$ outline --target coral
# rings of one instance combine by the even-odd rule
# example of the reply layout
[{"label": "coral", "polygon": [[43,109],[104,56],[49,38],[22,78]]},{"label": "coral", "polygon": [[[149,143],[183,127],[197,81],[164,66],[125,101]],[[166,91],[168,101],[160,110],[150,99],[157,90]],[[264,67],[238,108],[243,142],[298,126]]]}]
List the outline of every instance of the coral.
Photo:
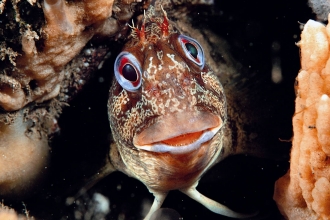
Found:
[{"label": "coral", "polygon": [[55,28],[56,28],[60,31],[66,34],[71,35],[74,33],[74,26],[72,18],[70,19],[71,14],[69,12],[68,7],[66,7],[64,1],[60,0],[45,0],[44,3],[44,9],[45,15],[49,25],[53,24]]},{"label": "coral", "polygon": [[[33,31],[30,25],[21,25],[21,35],[22,55],[17,57],[15,61],[16,67],[11,71],[6,71],[1,74],[0,99],[0,106],[7,111],[19,110],[27,104],[34,101],[41,102],[48,100],[57,96],[60,91],[60,84],[64,77],[63,67],[67,64],[78,54],[86,44],[95,34],[99,33],[111,35],[118,30],[119,27],[105,31],[104,24],[108,24],[111,19],[113,1],[103,0],[78,2],[75,4],[66,2],[62,0],[48,0],[43,2],[43,9],[46,20],[46,24],[42,28],[42,36],[39,36],[36,31]],[[11,62],[14,62],[12,57],[14,56],[9,47],[2,43],[0,58],[4,59],[5,55],[9,56]],[[42,47],[36,44],[41,37],[43,41]],[[22,20],[16,14],[16,20]]]},{"label": "coral", "polygon": [[294,133],[291,157],[290,169],[286,175],[281,178],[276,182],[274,198],[282,214],[288,219],[330,219],[330,213],[329,207],[330,195],[330,120],[330,60],[329,47],[330,25],[325,27],[323,24],[310,20],[305,25],[301,35],[301,40],[299,44],[301,51],[301,70],[296,79],[296,90],[295,113],[293,119],[293,129]]},{"label": "coral", "polygon": [[[113,1],[87,1],[82,4],[74,4],[70,5],[61,0],[53,1],[44,1],[43,8],[47,24],[44,28],[45,39],[42,51],[38,51],[35,42],[39,37],[35,32],[29,29],[25,30],[22,34],[22,45],[23,55],[17,59],[16,70],[11,73],[7,73],[12,80],[15,80],[18,85],[15,89],[5,89],[2,95],[7,97],[0,99],[0,103],[3,108],[8,111],[18,110],[23,107],[28,103],[33,101],[42,102],[55,97],[59,94],[60,88],[60,84],[64,76],[63,67],[75,57],[98,30],[98,25],[111,16],[111,10]],[[2,81],[2,88],[11,85]]]}]

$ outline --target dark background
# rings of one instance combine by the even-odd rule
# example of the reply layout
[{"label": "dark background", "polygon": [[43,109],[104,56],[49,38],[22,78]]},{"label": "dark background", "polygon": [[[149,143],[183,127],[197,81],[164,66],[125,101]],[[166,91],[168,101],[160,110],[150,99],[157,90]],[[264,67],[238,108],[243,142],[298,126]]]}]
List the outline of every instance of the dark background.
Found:
[{"label": "dark background", "polygon": [[[232,55],[255,76],[247,82],[247,86],[254,84],[254,80],[258,79],[258,95],[259,105],[254,108],[262,108],[267,119],[260,125],[265,131],[267,142],[266,147],[271,146],[278,149],[282,157],[262,159],[244,155],[232,156],[219,164],[203,176],[197,189],[207,196],[238,211],[245,212],[261,211],[256,219],[282,219],[272,198],[274,183],[279,177],[285,174],[289,166],[289,151],[292,143],[282,142],[278,139],[290,140],[292,136],[292,117],[294,110],[294,80],[300,68],[299,57],[299,48],[295,45],[300,39],[300,23],[306,23],[308,19],[316,19],[306,1],[296,0],[263,1],[259,0],[233,1],[215,0],[215,4],[206,19],[202,16],[206,9],[202,7],[194,9],[197,25],[205,25],[219,35],[227,40],[231,48]],[[41,219],[74,219],[74,211],[85,209],[88,205],[79,205],[65,206],[65,199],[75,194],[94,173],[101,167],[108,152],[108,147],[111,140],[110,131],[107,115],[107,106],[108,92],[113,72],[112,63],[120,50],[121,44],[112,49],[112,55],[83,91],[70,103],[70,107],[65,108],[59,121],[60,133],[52,139],[51,161],[44,182],[39,185],[31,198],[23,200],[31,215]],[[147,201],[152,202],[153,197],[142,183],[121,173],[117,172],[105,178],[97,184],[80,199],[87,204],[94,192],[98,192],[109,198],[111,211],[106,219],[117,219],[120,213],[124,214],[126,219],[141,219],[142,202]],[[230,219],[211,212],[198,203],[179,192],[175,191],[169,193],[162,207],[174,209],[185,219]],[[274,83],[271,79],[272,58],[276,55],[280,58],[283,80],[279,83]],[[21,201],[6,201],[19,212],[24,208]],[[275,41],[281,47],[275,55],[273,47]]]}]

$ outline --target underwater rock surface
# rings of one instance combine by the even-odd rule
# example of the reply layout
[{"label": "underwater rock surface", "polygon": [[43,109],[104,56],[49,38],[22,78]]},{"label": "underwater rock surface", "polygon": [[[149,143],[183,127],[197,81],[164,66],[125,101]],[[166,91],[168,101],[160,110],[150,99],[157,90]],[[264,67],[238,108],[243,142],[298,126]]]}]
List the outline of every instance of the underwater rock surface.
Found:
[{"label": "underwater rock surface", "polygon": [[[173,11],[173,18],[187,15],[184,21],[203,34],[195,37],[206,41],[211,46],[209,55],[214,61],[212,67],[219,74],[220,80],[228,72],[235,70],[229,80],[221,81],[228,93],[229,101],[237,104],[239,112],[244,112],[251,118],[242,131],[237,131],[238,134],[247,134],[247,144],[250,148],[263,146],[267,149],[267,160],[243,155],[231,157],[216,166],[202,177],[198,190],[206,195],[229,206],[236,211],[247,212],[259,210],[264,219],[279,219],[280,215],[275,204],[272,200],[273,186],[276,179],[285,173],[288,167],[289,143],[279,141],[279,138],[289,140],[292,134],[291,122],[294,96],[293,85],[295,75],[299,68],[299,51],[294,43],[298,41],[300,31],[297,21],[305,22],[313,16],[306,2],[294,1],[288,3],[284,1],[273,2],[271,6],[261,1],[236,3],[217,1],[212,5],[182,7],[177,12]],[[63,109],[61,117],[57,118],[60,132],[51,139],[50,164],[43,184],[31,191],[33,199],[24,199],[27,208],[36,219],[80,219],[74,214],[77,209],[83,210],[84,202],[69,207],[65,205],[66,198],[75,194],[93,174],[97,173],[108,153],[111,138],[106,106],[110,82],[113,75],[113,63],[122,46],[122,40],[113,44],[108,42],[104,45],[110,48],[109,60],[104,62],[102,68],[91,77],[82,91],[70,102],[70,106]],[[143,215],[143,205],[150,207],[152,197],[143,184],[120,173],[114,173],[97,184],[80,199],[86,203],[92,200],[94,192],[100,193],[110,200],[110,212],[106,215],[106,219],[140,219]],[[162,206],[176,210],[184,219],[226,219],[211,212],[187,197],[176,192],[171,192]],[[18,211],[23,210],[21,201],[13,198],[5,199],[4,203]],[[87,46],[91,47],[100,44],[98,40],[105,39],[101,37],[92,39]],[[76,84],[69,88],[78,88],[79,77],[74,79]],[[230,54],[223,54],[213,51],[223,51],[224,46]],[[218,38],[224,39],[223,44],[219,43]],[[90,54],[87,49],[80,52]],[[65,100],[65,90],[63,94],[61,100]],[[229,62],[232,57],[235,61]],[[176,22],[180,25],[180,19]],[[8,0],[6,4],[11,4]],[[72,75],[77,76],[76,72]]]}]

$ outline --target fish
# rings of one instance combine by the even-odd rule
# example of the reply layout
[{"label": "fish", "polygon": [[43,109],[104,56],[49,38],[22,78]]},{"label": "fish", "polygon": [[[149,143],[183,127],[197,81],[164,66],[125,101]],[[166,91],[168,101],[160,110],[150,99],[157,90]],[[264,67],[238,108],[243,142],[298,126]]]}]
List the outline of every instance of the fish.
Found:
[{"label": "fish", "polygon": [[148,220],[161,206],[169,191],[178,190],[187,195],[215,213],[234,218],[246,218],[256,215],[238,213],[223,205],[201,194],[196,188],[201,177],[206,171],[229,155],[230,147],[224,143],[224,139],[228,117],[226,96],[223,88],[218,78],[206,62],[203,49],[199,42],[192,37],[182,34],[173,22],[169,20],[163,8],[158,12],[151,6],[146,12],[139,27],[131,26],[132,32],[122,51],[117,57],[114,64],[114,79],[109,92],[108,107],[108,116],[114,142],[110,149],[110,162],[113,168],[141,181],[155,197],[149,212],[144,219]]}]

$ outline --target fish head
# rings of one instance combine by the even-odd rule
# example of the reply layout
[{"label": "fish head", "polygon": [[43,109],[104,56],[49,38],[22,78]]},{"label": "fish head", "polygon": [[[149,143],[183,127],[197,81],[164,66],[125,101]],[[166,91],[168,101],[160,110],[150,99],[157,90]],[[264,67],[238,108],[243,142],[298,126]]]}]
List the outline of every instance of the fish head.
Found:
[{"label": "fish head", "polygon": [[[190,175],[192,182],[196,180],[215,158],[221,149],[221,132],[227,120],[227,106],[223,87],[212,71],[205,62],[204,52],[202,47],[198,41],[188,36],[181,34],[169,20],[168,20],[165,11],[163,16],[156,16],[152,14],[145,17],[140,28],[133,27],[131,38],[116,59],[114,66],[115,75],[111,89],[108,104],[108,111],[111,130],[119,152],[124,163],[132,171],[132,175],[142,180],[148,187],[151,183],[150,177],[143,177],[142,170],[135,167],[143,167],[147,166],[157,174],[157,169],[166,169],[170,177]],[[170,186],[164,184],[165,189],[171,189],[181,185],[176,183]]]}]

